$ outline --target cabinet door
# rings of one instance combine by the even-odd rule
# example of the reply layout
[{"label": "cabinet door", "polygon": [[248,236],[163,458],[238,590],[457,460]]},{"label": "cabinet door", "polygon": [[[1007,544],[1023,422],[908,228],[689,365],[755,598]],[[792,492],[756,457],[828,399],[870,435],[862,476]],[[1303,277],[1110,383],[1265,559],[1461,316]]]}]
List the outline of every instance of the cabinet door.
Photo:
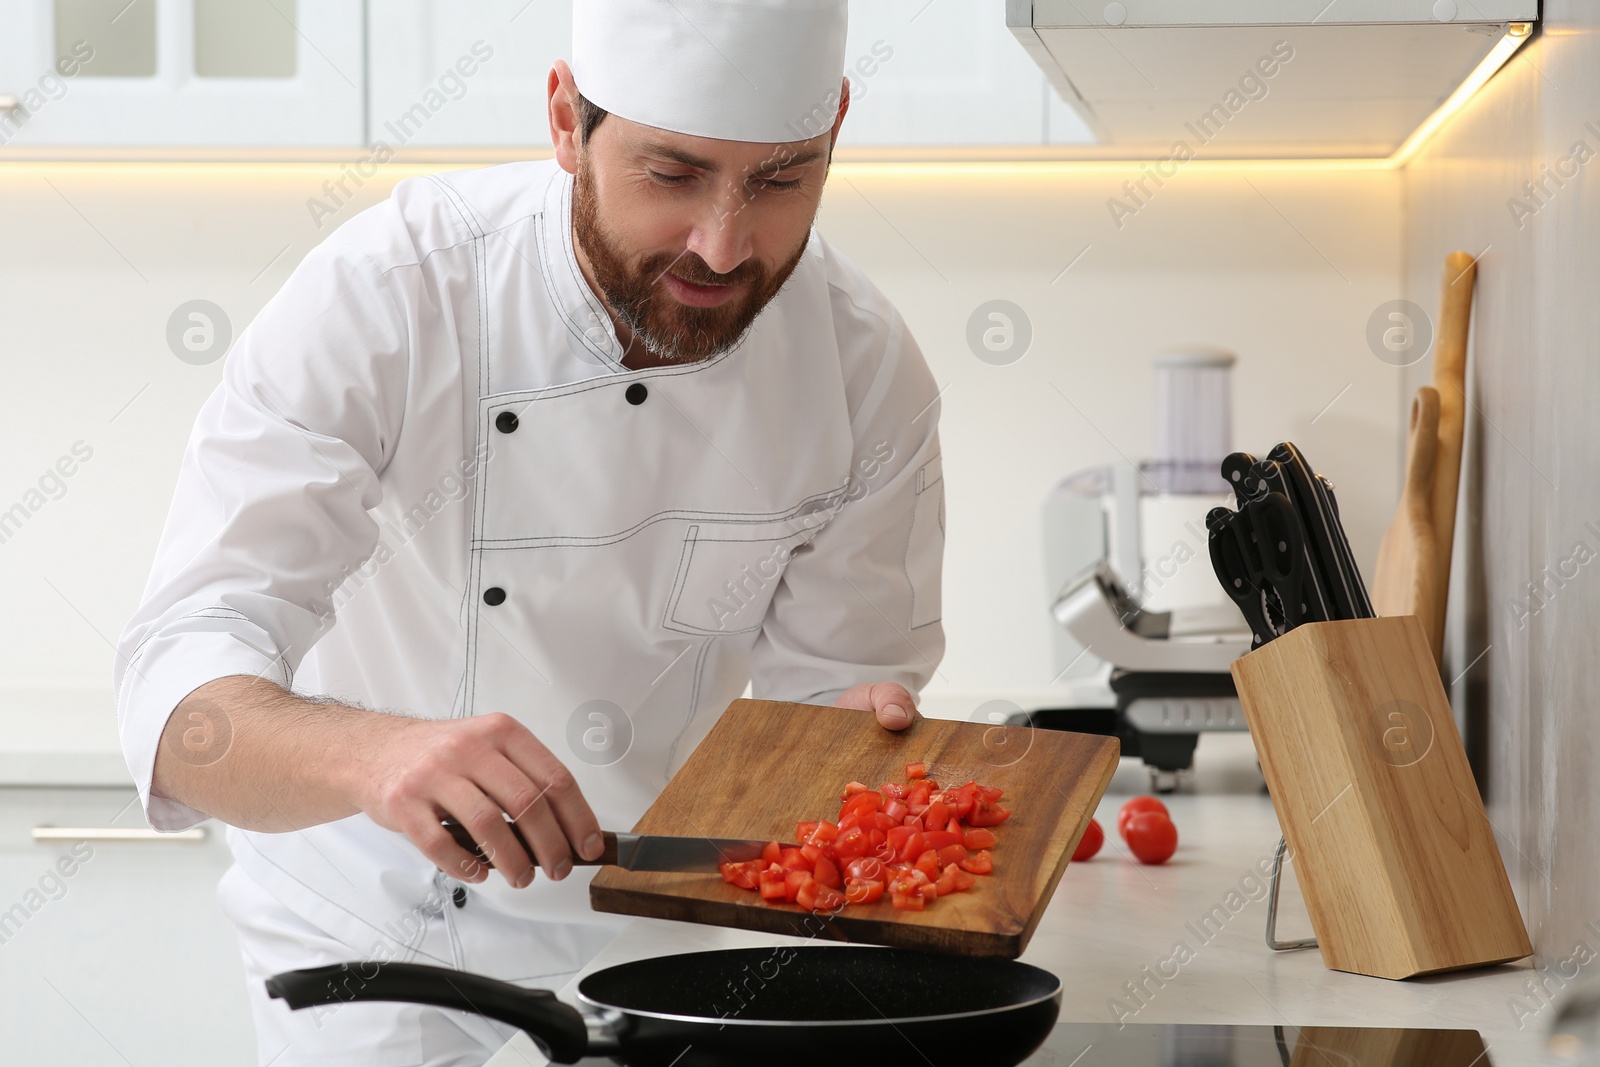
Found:
[{"label": "cabinet door", "polygon": [[383,16],[371,23],[371,104],[368,139],[397,150],[406,145],[549,146],[546,100],[546,79],[555,59],[570,58],[571,0],[383,0]]},{"label": "cabinet door", "polygon": [[212,1065],[256,1062],[255,1047],[242,965],[232,927],[215,900],[215,885],[230,861],[218,824],[208,824],[204,841],[36,842],[31,832],[35,826],[141,828],[144,823],[132,789],[56,789],[0,787],[0,1029],[7,1063]]},{"label": "cabinet door", "polygon": [[362,141],[364,85],[363,0],[12,0],[6,5],[5,32],[0,35],[0,96],[12,97],[18,106],[0,114],[0,146],[85,145],[356,145]]}]

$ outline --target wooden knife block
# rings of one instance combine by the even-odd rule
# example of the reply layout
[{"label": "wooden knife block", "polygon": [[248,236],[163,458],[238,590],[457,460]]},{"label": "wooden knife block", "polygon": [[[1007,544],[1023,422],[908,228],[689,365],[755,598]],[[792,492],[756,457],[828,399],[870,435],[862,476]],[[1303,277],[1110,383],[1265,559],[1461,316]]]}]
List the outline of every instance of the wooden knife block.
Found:
[{"label": "wooden knife block", "polygon": [[1393,979],[1507,962],[1531,955],[1531,946],[1420,621],[1414,615],[1304,624],[1234,662],[1231,671],[1327,968]]}]

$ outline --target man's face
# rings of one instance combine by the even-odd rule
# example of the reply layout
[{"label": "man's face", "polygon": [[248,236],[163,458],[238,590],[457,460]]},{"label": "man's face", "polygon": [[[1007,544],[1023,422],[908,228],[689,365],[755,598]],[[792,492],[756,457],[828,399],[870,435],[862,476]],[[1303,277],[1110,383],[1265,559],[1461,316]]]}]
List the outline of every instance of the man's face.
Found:
[{"label": "man's face", "polygon": [[832,136],[779,145],[733,142],[671,133],[607,115],[580,150],[574,193],[574,231],[604,298],[619,320],[658,358],[687,362],[704,360],[733,348],[798,265],[821,198]]}]

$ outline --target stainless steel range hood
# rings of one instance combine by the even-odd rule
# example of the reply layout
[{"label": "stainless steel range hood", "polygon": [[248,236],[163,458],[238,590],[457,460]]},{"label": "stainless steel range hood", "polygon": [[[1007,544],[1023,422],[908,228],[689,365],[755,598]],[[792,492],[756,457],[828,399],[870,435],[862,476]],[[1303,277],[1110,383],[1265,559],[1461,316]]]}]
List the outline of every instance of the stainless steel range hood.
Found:
[{"label": "stainless steel range hood", "polygon": [[1007,24],[1059,93],[1096,134],[1099,143],[1072,151],[1082,157],[1167,158],[1182,150],[1204,158],[1367,158],[1392,156],[1476,73],[1483,80],[1526,38],[1538,16],[1538,0],[1052,0],[1008,0]]}]

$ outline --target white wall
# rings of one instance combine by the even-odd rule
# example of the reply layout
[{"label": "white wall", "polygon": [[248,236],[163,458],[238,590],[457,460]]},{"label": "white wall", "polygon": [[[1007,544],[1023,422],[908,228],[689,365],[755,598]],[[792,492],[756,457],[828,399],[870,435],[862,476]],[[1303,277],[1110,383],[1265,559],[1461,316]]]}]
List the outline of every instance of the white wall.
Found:
[{"label": "white wall", "polygon": [[[1595,425],[1600,378],[1596,349],[1600,309],[1594,290],[1600,267],[1600,85],[1593,76],[1600,49],[1600,10],[1588,0],[1545,0],[1540,32],[1408,169],[1405,258],[1408,295],[1423,307],[1437,308],[1442,259],[1457,248],[1479,256],[1468,382],[1462,497],[1454,557],[1444,676],[1455,681],[1455,705],[1470,727],[1469,747],[1483,776],[1488,811],[1537,950],[1536,967],[1553,969],[1581,941],[1592,945],[1600,855],[1594,832],[1600,801],[1593,784],[1600,748],[1594,707],[1600,676],[1595,647],[1600,616],[1600,446]],[[1412,385],[1427,381],[1431,366],[1418,365]],[[1529,181],[1546,182],[1536,199],[1524,187]]]},{"label": "white wall", "polygon": [[[1205,169],[1192,163],[1119,231],[1104,204],[1134,172],[1105,167],[835,168],[820,224],[900,305],[942,385],[948,489],[947,658],[930,693],[955,709],[1050,681],[1052,669],[1039,514],[1043,495],[1065,472],[1147,454],[1152,446],[1150,354],[1178,342],[1205,342],[1237,350],[1236,442],[1255,450],[1290,437],[1337,483],[1359,557],[1369,569],[1396,493],[1400,373],[1372,357],[1363,338],[1368,313],[1400,291],[1400,176],[1385,170]],[[175,359],[164,340],[168,316],[181,302],[204,297],[227,310],[236,334],[321,236],[305,205],[337,166],[10,166],[0,174],[0,362],[0,511],[17,501],[80,439],[94,454],[0,551],[0,703],[26,687],[69,687],[63,698],[109,709],[110,643],[138,601],[193,413],[219,377],[221,364],[194,367]],[[980,363],[964,341],[967,318],[979,303],[999,296],[1022,306],[1034,325],[1032,349],[1006,368]],[[360,205],[373,202],[401,172],[388,172],[361,189]]]}]

